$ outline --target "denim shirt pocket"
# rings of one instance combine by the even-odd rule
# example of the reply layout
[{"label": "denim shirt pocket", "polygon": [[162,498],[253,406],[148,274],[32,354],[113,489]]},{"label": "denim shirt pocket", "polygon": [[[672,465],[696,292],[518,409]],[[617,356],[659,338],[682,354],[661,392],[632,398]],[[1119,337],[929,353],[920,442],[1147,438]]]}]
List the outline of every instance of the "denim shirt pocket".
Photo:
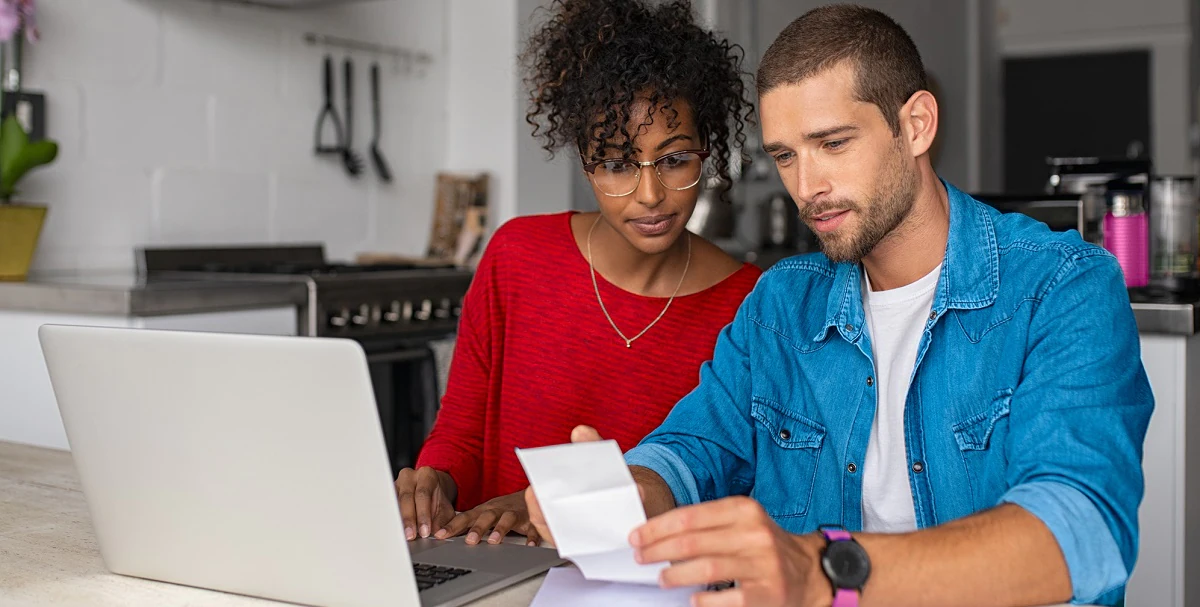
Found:
[{"label": "denim shirt pocket", "polygon": [[1013,389],[999,390],[985,409],[953,425],[953,433],[961,453],[966,473],[970,486],[974,510],[994,506],[1005,490],[1005,475],[1007,467],[1007,455],[1004,448],[1007,438],[1009,416]]},{"label": "denim shirt pocket", "polygon": [[772,518],[802,517],[807,514],[811,500],[820,454],[826,431],[822,425],[786,408],[772,399],[753,396],[751,414],[756,421],[756,464],[754,486],[751,496],[758,501]]}]

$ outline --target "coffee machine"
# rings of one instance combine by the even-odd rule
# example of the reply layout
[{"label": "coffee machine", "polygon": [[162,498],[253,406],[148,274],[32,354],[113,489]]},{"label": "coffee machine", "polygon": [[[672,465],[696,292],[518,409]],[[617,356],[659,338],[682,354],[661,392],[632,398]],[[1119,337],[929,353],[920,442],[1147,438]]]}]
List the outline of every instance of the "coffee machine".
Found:
[{"label": "coffee machine", "polygon": [[1082,206],[1082,219],[1080,232],[1086,241],[1104,246],[1104,219],[1109,207],[1108,201],[1110,190],[1140,191],[1145,195],[1152,172],[1150,160],[1138,159],[1083,157],[1049,157],[1046,161],[1050,171],[1045,190],[1046,194],[1079,196]]}]

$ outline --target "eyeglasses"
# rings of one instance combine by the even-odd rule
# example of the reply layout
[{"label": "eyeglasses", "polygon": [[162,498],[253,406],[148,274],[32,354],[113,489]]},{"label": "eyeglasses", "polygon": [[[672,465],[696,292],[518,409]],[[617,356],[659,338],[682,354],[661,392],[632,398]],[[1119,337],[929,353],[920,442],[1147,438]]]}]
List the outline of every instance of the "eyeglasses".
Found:
[{"label": "eyeglasses", "polygon": [[707,150],[685,150],[667,154],[655,160],[644,162],[625,159],[606,159],[583,164],[584,170],[592,176],[592,180],[600,191],[607,196],[616,197],[626,196],[636,191],[640,183],[641,168],[653,166],[658,180],[667,189],[681,191],[695,186],[701,181],[703,162],[711,153]]}]

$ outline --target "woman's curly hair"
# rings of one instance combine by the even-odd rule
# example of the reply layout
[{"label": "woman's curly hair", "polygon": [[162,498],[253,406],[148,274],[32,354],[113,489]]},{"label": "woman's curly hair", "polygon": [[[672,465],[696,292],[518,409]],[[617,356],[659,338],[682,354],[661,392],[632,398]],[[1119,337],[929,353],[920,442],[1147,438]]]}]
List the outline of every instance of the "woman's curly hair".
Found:
[{"label": "woman's curly hair", "polygon": [[[526,120],[551,156],[555,150],[573,144],[583,153],[592,148],[594,161],[619,132],[623,157],[634,155],[633,138],[627,128],[638,98],[648,100],[651,108],[663,108],[680,99],[689,103],[700,134],[711,150],[712,170],[725,183],[730,183],[730,147],[733,140],[742,149],[745,140],[744,126],[750,119],[753,105],[745,98],[746,86],[741,68],[742,49],[696,25],[689,1],[677,0],[650,6],[641,0],[553,0],[548,20],[530,36],[523,58],[530,95]],[[677,124],[678,112],[666,113],[670,128]],[[641,127],[653,122],[652,115],[642,117]]]}]

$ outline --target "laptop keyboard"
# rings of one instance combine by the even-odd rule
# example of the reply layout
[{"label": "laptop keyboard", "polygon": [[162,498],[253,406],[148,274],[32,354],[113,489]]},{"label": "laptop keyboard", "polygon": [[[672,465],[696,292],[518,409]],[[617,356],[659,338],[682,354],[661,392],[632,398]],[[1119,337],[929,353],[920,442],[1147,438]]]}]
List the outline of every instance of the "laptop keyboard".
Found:
[{"label": "laptop keyboard", "polygon": [[457,578],[471,572],[471,570],[449,567],[414,563],[413,567],[419,591],[423,591]]}]

